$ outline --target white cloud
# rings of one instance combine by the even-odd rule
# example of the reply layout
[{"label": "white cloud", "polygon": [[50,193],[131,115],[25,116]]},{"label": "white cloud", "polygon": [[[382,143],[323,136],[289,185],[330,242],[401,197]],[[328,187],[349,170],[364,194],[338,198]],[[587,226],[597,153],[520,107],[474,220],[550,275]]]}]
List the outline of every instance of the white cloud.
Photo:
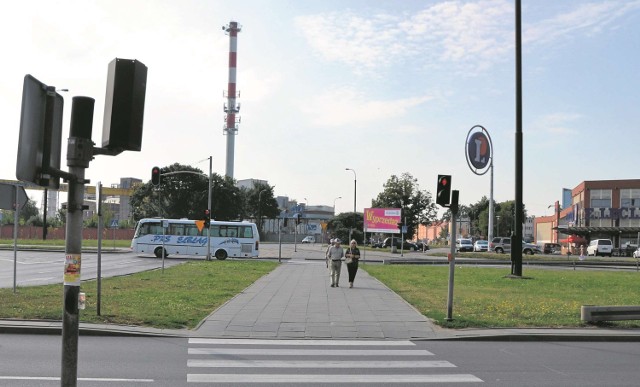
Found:
[{"label": "white cloud", "polygon": [[576,123],[584,117],[580,114],[576,113],[564,113],[560,112],[558,113],[550,114],[540,117],[534,124],[532,129],[539,132],[543,132],[558,135],[573,135],[578,133],[578,131],[575,127]]},{"label": "white cloud", "polygon": [[576,8],[566,13],[560,14],[537,23],[526,26],[523,36],[523,44],[528,43],[540,45],[562,40],[573,37],[580,33],[585,33],[589,35],[597,34],[608,28],[612,29],[617,27],[614,24],[617,20],[634,11],[640,9],[640,0],[632,1],[611,1],[581,4]]},{"label": "white cloud", "polygon": [[313,125],[333,127],[353,125],[357,125],[384,120],[405,115],[408,110],[432,99],[429,95],[392,100],[371,100],[353,89],[344,87],[330,90],[321,95],[314,97],[309,101],[299,107],[301,111],[309,116]]},{"label": "white cloud", "polygon": [[413,60],[428,66],[453,64],[468,73],[475,73],[487,69],[494,63],[501,60],[511,48],[513,39],[512,27],[513,11],[510,2],[503,0],[487,0],[474,3],[451,1],[437,4],[410,15],[393,15],[377,14],[369,17],[365,17],[351,13],[332,13],[300,17],[295,22],[307,39],[312,48],[325,60],[344,63],[349,66],[357,73],[370,73],[373,68],[378,69]]}]

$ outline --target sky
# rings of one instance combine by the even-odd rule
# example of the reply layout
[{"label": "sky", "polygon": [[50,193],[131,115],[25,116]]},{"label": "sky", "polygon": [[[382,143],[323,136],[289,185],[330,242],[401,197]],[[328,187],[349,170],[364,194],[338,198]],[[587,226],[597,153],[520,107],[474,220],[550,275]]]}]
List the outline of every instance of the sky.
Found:
[{"label": "sky", "polygon": [[[515,198],[516,87],[515,82],[515,1],[498,0],[459,1],[415,0],[394,1],[334,0],[312,1],[269,0],[27,1],[5,3],[0,19],[2,62],[0,74],[0,179],[15,180],[23,79],[26,74],[64,91],[62,169],[67,171],[66,152],[72,96],[87,96],[96,99],[92,140],[101,147],[107,66],[115,58],[136,59],[148,67],[142,150],[113,156],[97,155],[85,173],[93,186],[99,181],[105,186],[119,183],[120,177],[135,177],[149,182],[151,167],[181,163],[209,171],[208,157],[213,156],[213,173],[225,174],[226,146],[223,105],[228,82],[229,37],[222,28],[232,21],[239,22],[237,69],[241,121],[235,141],[234,179],[266,179],[278,195],[312,205],[336,205],[336,213],[353,211],[355,178],[357,212],[369,207],[389,177],[407,172],[417,179],[419,188],[435,194],[438,174],[450,174],[461,204],[470,205],[490,195],[490,174],[476,175],[468,166],[465,154],[466,136],[474,125],[482,125],[491,137],[494,155],[494,199],[499,202]],[[553,202],[562,199],[562,188],[573,188],[584,180],[638,179],[637,146],[640,121],[640,0],[523,0],[522,5],[523,157],[523,200],[529,215],[551,215]],[[31,199],[40,200],[41,192],[27,191]]]}]

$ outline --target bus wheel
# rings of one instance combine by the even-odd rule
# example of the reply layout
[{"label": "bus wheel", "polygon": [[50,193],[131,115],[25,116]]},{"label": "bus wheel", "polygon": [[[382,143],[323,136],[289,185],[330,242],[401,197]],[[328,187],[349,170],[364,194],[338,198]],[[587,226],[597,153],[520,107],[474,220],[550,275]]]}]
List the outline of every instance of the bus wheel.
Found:
[{"label": "bus wheel", "polygon": [[224,260],[227,258],[227,254],[225,250],[224,249],[220,249],[216,251],[215,254],[216,259],[220,260]]},{"label": "bus wheel", "polygon": [[[154,251],[155,256],[158,258],[162,258],[162,254],[163,248],[161,247],[157,247]],[[165,248],[164,252],[164,256],[167,257],[168,257],[168,255]]]}]

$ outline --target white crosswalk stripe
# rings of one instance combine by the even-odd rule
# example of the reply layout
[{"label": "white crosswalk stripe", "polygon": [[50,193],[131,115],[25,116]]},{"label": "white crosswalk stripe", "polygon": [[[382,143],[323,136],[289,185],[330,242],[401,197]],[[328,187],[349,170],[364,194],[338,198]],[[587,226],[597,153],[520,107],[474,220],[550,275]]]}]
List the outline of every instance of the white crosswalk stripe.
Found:
[{"label": "white crosswalk stripe", "polygon": [[335,340],[271,340],[190,338],[189,342],[187,383],[191,383],[256,385],[289,383],[297,385],[314,384],[325,384],[342,385],[359,383],[376,384],[457,383],[479,383],[484,382],[475,375],[451,372],[441,373],[441,370],[453,371],[457,367],[448,361],[433,359],[434,354],[424,349],[417,349],[412,341],[379,341]]}]

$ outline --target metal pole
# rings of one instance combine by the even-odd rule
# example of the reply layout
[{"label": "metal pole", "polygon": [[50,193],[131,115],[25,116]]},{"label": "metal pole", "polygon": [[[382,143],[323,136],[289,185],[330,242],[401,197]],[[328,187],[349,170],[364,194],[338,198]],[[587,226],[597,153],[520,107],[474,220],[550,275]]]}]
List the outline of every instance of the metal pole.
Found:
[{"label": "metal pole", "polygon": [[97,182],[97,190],[96,197],[98,200],[97,206],[98,212],[98,239],[97,262],[97,302],[96,306],[97,310],[97,315],[100,316],[101,314],[101,261],[102,243],[103,221],[102,213],[101,209],[102,193],[102,187],[101,182]]},{"label": "metal pole", "polygon": [[452,313],[453,309],[453,299],[454,281],[455,259],[455,251],[456,229],[456,213],[452,212],[452,233],[450,246],[449,261],[449,272],[448,289],[447,310],[447,314],[446,321],[453,321]]},{"label": "metal pole", "polygon": [[68,185],[68,202],[66,223],[66,237],[63,299],[64,303],[62,323],[62,360],[61,387],[75,387],[77,382],[79,316],[78,304],[81,276],[81,263],[83,208],[85,180],[85,170],[93,156],[93,144],[91,138],[94,104],[94,99],[87,97],[74,97],[72,106],[70,132],[68,141],[67,162],[69,173],[73,178]]},{"label": "metal pole", "polygon": [[521,37],[521,0],[516,0],[515,4],[516,18],[515,26],[516,28],[516,120],[515,169],[515,180],[516,184],[515,189],[515,232],[511,240],[512,246],[511,252],[512,268],[512,275],[522,277],[522,225],[523,221],[522,217],[523,213],[523,154],[522,131],[522,70]]},{"label": "metal pole", "polygon": [[279,264],[281,262],[282,250],[281,234],[282,234],[281,218],[279,218],[278,221],[278,233],[279,251],[278,260]]},{"label": "metal pole", "polygon": [[44,190],[43,209],[44,207],[43,216],[43,232],[42,239],[45,240],[47,239],[47,220],[48,200],[48,190],[46,187]]},{"label": "metal pole", "polygon": [[19,191],[18,185],[15,185],[15,189],[14,212],[14,254],[13,277],[13,293],[16,294],[17,284],[17,246],[18,232],[19,214],[20,208],[19,199],[19,195],[18,191]]},{"label": "metal pole", "polygon": [[493,238],[494,218],[495,217],[494,212],[493,185],[494,187],[494,173],[493,154],[490,167],[490,190],[489,207],[488,230],[488,241],[490,244]]},{"label": "metal pole", "polygon": [[[212,197],[212,156],[209,156],[209,180],[208,199],[208,203],[209,217],[211,217]],[[211,244],[210,229],[210,225],[207,229],[207,251],[206,260],[209,261],[211,260]]]}]

